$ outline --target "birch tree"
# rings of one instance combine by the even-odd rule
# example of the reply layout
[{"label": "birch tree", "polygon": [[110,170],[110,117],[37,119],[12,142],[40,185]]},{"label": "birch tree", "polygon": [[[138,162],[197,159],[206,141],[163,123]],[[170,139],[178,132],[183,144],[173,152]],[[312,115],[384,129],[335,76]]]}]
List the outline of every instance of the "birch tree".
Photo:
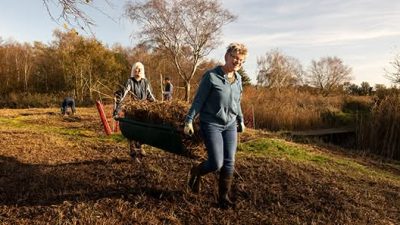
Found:
[{"label": "birch tree", "polygon": [[337,57],[323,57],[318,61],[312,60],[311,65],[309,68],[309,72],[307,76],[307,83],[312,86],[318,89],[325,95],[327,95],[341,85],[352,80],[351,74],[352,70],[349,66],[345,65],[341,59]]},{"label": "birch tree", "polygon": [[126,15],[131,21],[140,25],[140,29],[137,34],[141,41],[153,43],[154,47],[164,50],[171,61],[174,65],[179,75],[185,82],[185,98],[188,102],[190,98],[190,83],[203,59],[214,49],[219,45],[223,26],[233,21],[236,17],[227,10],[222,8],[221,3],[217,0],[148,0],[146,1],[137,1],[131,2],[126,5]]},{"label": "birch tree", "polygon": [[258,70],[257,81],[257,85],[264,86],[270,88],[275,88],[279,89],[284,87],[293,86],[302,82],[302,77],[304,73],[301,65],[299,61],[293,57],[287,56],[277,50],[273,50],[266,53],[265,56],[262,56],[257,59]]}]

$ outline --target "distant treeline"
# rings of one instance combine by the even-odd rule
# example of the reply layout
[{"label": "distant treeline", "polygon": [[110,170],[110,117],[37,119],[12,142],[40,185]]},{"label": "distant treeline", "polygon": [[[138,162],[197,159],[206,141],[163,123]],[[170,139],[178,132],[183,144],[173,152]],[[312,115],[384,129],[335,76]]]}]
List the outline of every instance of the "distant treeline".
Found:
[{"label": "distant treeline", "polygon": [[[5,41],[0,38],[0,93],[2,97],[0,101],[0,107],[8,107],[17,104],[16,99],[22,100],[29,96],[54,96],[59,97],[70,95],[76,98],[78,102],[86,104],[98,99],[110,99],[115,91],[123,86],[130,75],[131,65],[138,60],[145,65],[146,76],[151,82],[156,96],[161,96],[161,76],[169,76],[176,87],[178,96],[181,80],[172,64],[162,51],[150,47],[145,44],[140,44],[131,48],[116,44],[111,47],[105,45],[93,38],[86,38],[71,30],[64,32],[57,30],[53,32],[55,39],[50,43],[46,44],[40,42],[28,43],[20,43],[13,41]],[[201,65],[197,77],[216,62],[207,61]],[[193,82],[199,81],[195,78]]]},{"label": "distant treeline", "polygon": [[[140,44],[132,48],[124,47],[116,44],[111,47],[105,45],[93,38],[86,38],[79,35],[73,30],[64,32],[56,30],[54,34],[55,39],[51,43],[45,44],[38,42],[31,44],[0,40],[0,107],[13,108],[38,107],[58,107],[65,96],[74,96],[80,106],[87,106],[93,104],[95,100],[111,103],[115,91],[123,86],[130,75],[132,64],[137,61],[142,62],[145,66],[146,77],[151,83],[154,93],[161,100],[162,77],[169,76],[175,86],[174,98],[184,100],[184,82],[177,74],[174,66],[163,51],[146,44]],[[387,88],[382,85],[377,85],[373,88],[365,81],[360,86],[347,82],[338,84],[328,92],[322,92],[318,88],[309,86],[305,84],[296,84],[290,83],[286,86],[271,85],[273,72],[280,71],[276,69],[269,73],[259,73],[257,85],[249,85],[249,78],[244,70],[239,71],[245,77],[246,87],[243,96],[242,106],[248,126],[272,131],[289,130],[300,130],[350,125],[357,127],[357,139],[356,148],[390,158],[400,159],[400,148],[399,91],[396,87]],[[200,65],[192,82],[192,92],[196,91],[198,83],[203,73],[218,63],[211,60],[207,60]]]}]

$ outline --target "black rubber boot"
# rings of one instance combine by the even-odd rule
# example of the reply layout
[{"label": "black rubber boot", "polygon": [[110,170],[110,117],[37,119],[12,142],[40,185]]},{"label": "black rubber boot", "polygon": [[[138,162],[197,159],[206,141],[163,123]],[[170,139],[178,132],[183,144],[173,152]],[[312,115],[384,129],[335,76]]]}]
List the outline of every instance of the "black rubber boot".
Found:
[{"label": "black rubber boot", "polygon": [[140,158],[144,158],[142,157],[146,156],[146,152],[145,152],[141,143],[137,141],[131,140],[129,140],[129,155],[130,155],[132,159],[138,160]]},{"label": "black rubber boot", "polygon": [[233,179],[233,175],[230,175],[223,172],[220,173],[219,184],[219,207],[224,209],[233,208],[235,207],[234,203],[230,200],[228,195],[231,189],[231,187]]},{"label": "black rubber boot", "polygon": [[137,153],[136,148],[135,141],[132,140],[128,140],[129,150],[129,154],[132,159],[135,159],[137,157]]},{"label": "black rubber boot", "polygon": [[196,166],[192,167],[192,168],[190,171],[190,178],[188,184],[188,185],[192,192],[197,193],[201,192],[200,191],[201,185],[201,176],[205,175],[206,174],[204,170],[203,169],[204,162]]}]

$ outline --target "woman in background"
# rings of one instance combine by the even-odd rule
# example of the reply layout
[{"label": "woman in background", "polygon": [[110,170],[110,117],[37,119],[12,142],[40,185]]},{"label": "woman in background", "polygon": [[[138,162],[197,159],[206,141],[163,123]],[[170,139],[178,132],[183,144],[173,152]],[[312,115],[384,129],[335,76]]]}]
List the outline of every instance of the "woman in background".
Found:
[{"label": "woman in background", "polygon": [[[141,62],[137,62],[133,64],[130,77],[127,81],[121,96],[117,101],[116,107],[113,113],[113,117],[117,117],[120,110],[120,105],[128,94],[129,92],[131,97],[132,95],[133,100],[141,101],[146,100],[151,102],[156,101],[152,92],[150,84],[145,77],[145,73],[144,66]],[[133,140],[129,140],[130,157],[135,158],[142,157],[146,155],[141,143],[138,141]]]}]

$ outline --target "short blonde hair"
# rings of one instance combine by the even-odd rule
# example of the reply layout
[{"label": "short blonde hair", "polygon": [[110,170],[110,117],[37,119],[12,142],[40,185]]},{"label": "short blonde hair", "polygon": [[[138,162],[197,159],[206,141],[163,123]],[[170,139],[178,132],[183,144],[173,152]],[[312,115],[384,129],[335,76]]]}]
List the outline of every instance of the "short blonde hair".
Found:
[{"label": "short blonde hair", "polygon": [[244,44],[238,43],[231,43],[227,48],[226,54],[229,54],[234,53],[238,55],[243,55],[247,57],[248,53],[248,49],[247,48]]},{"label": "short blonde hair", "polygon": [[135,69],[138,68],[140,69],[140,77],[144,78],[145,76],[145,71],[144,66],[141,62],[138,62],[134,63],[131,70],[131,75],[129,76],[134,77],[135,73]]}]

